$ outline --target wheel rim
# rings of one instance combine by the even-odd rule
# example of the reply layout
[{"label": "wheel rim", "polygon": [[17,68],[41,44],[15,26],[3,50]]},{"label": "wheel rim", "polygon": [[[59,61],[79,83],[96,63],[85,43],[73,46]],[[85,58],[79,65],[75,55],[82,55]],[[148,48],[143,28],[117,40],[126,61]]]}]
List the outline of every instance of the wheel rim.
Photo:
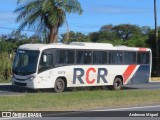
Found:
[{"label": "wheel rim", "polygon": [[59,91],[63,89],[63,83],[60,81],[59,81],[56,86],[57,90]]},{"label": "wheel rim", "polygon": [[116,83],[116,87],[119,88],[120,86],[120,82],[118,80]]},{"label": "wheel rim", "polygon": [[118,78],[117,77],[114,83],[114,89],[116,90],[120,90],[122,86],[122,83],[120,79]]}]

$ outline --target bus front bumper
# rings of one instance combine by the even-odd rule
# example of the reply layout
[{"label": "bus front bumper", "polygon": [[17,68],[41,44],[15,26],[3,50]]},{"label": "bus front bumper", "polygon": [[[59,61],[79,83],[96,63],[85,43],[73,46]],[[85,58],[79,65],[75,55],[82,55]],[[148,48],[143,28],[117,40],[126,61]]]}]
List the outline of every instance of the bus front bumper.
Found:
[{"label": "bus front bumper", "polygon": [[34,81],[32,80],[18,80],[14,78],[12,78],[12,85],[14,85],[27,88],[35,89],[36,87],[34,85]]}]

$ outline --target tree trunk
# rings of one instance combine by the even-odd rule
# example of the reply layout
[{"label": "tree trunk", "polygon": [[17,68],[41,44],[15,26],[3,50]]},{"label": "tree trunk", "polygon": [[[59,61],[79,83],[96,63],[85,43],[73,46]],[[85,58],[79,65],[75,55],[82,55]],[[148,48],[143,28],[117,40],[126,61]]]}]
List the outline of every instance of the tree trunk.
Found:
[{"label": "tree trunk", "polygon": [[50,30],[50,34],[49,36],[50,40],[49,38],[49,43],[54,43],[58,42],[58,28],[56,24],[55,26],[53,26]]}]

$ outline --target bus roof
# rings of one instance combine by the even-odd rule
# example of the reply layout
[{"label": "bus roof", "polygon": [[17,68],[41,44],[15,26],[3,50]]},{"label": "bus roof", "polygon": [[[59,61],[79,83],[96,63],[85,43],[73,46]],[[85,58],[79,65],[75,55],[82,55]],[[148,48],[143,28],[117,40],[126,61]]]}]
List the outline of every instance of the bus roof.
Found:
[{"label": "bus roof", "polygon": [[133,47],[121,46],[122,45],[115,46],[111,45],[113,44],[105,43],[97,43],[81,42],[72,42],[69,44],[56,43],[48,44],[25,44],[18,47],[18,49],[25,50],[37,50],[41,51],[45,49],[56,48],[71,49],[90,49],[105,50],[120,50],[135,51],[152,51],[148,48],[143,48]]}]

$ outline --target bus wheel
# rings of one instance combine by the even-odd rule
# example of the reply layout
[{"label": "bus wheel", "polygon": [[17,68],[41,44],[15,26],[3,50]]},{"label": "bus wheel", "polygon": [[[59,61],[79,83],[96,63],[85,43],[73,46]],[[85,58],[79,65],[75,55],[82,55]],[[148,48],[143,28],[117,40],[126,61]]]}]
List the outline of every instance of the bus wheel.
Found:
[{"label": "bus wheel", "polygon": [[117,77],[116,77],[113,84],[113,89],[116,90],[120,90],[122,87],[122,82],[121,78]]},{"label": "bus wheel", "polygon": [[55,83],[54,89],[56,93],[60,93],[64,91],[65,89],[65,83],[63,79],[59,78],[58,78]]}]

